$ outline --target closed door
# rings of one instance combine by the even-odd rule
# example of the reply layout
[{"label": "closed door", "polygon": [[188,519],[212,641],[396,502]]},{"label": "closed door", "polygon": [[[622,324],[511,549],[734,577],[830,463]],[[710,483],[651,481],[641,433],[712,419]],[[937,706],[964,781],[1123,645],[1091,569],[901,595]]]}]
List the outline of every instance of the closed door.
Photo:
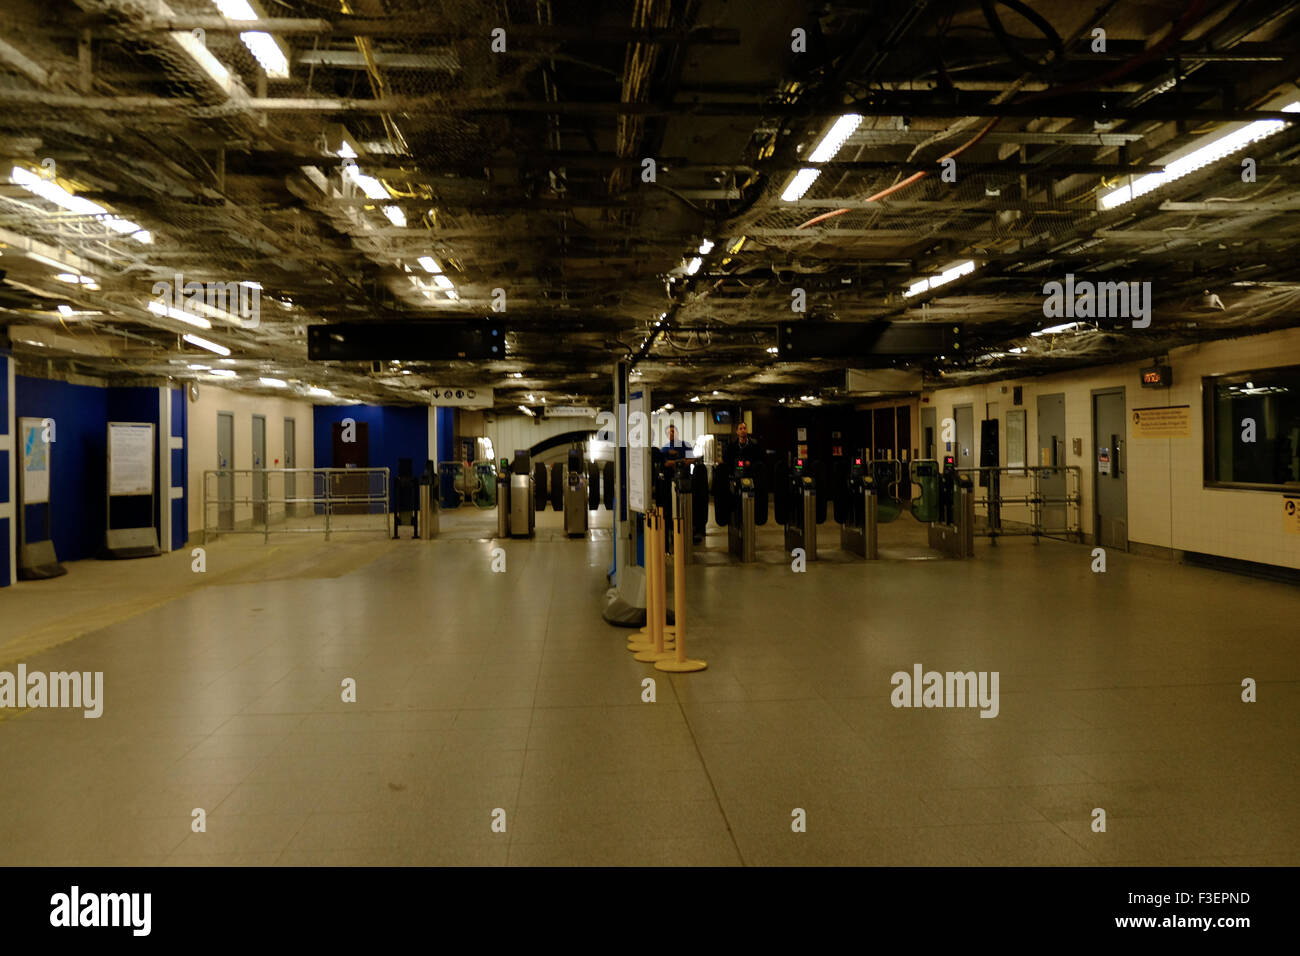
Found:
[{"label": "closed door", "polygon": [[232,413],[219,413],[217,424],[217,466],[220,470],[217,482],[218,512],[218,528],[222,530],[230,530],[234,528],[234,479],[230,469],[234,469],[234,417]]},{"label": "closed door", "polygon": [[[368,423],[355,421],[346,426],[340,422],[333,423],[331,438],[333,468],[369,468]],[[332,473],[330,480],[330,495],[331,499],[363,498],[379,487],[371,488],[369,474]],[[350,503],[345,502],[331,505],[331,510],[337,514],[364,514],[371,510],[371,505],[363,503]]]},{"label": "closed door", "polygon": [[974,453],[974,428],[973,407],[969,405],[954,407],[955,436],[957,445],[956,450],[956,464],[958,468],[974,468],[976,464]]},{"label": "closed door", "polygon": [[1095,504],[1094,518],[1095,540],[1099,546],[1127,550],[1126,438],[1125,396],[1123,388],[1093,395],[1094,500]]},{"label": "closed door", "polygon": [[265,524],[267,519],[265,472],[266,464],[266,421],[264,415],[252,415],[252,467],[254,471],[252,478],[253,520],[255,524]]},{"label": "closed door", "polygon": [[[284,469],[292,469],[296,467],[296,421],[287,417],[284,421]],[[284,495],[287,500],[285,507],[286,516],[298,513],[297,505],[293,500],[296,496],[296,477],[291,470],[284,473]]]},{"label": "closed door", "polygon": [[1041,474],[1039,489],[1045,500],[1042,511],[1042,523],[1046,530],[1059,532],[1066,528],[1066,508],[1063,500],[1066,493],[1066,479],[1064,471],[1056,470],[1065,466],[1065,402],[1063,393],[1038,396],[1037,423],[1037,465],[1052,469]]}]

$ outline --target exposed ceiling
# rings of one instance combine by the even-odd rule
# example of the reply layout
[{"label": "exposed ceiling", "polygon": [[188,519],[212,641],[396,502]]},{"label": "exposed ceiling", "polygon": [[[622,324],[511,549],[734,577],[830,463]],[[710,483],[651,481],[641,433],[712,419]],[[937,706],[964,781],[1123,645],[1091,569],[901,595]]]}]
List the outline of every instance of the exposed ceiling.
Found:
[{"label": "exposed ceiling", "polygon": [[[1300,1],[822,3],[740,0],[464,0],[262,0],[251,5],[269,38],[245,44],[238,0],[5,0],[0,20],[0,314],[22,362],[91,375],[196,378],[257,390],[265,377],[355,400],[428,403],[431,385],[495,387],[497,406],[607,402],[611,362],[627,356],[665,402],[705,394],[752,401],[847,401],[845,368],[894,367],[946,384],[1161,355],[1175,345],[1293,325],[1300,298],[1300,124],[1279,121],[1300,95]],[[307,326],[342,321],[483,319],[506,322],[507,356],[488,362],[319,363],[307,359]],[[963,329],[959,354],[836,356],[792,363],[776,353],[778,323],[947,323]],[[1062,333],[1031,334],[1072,322],[1045,317],[1043,285],[1066,277],[1151,282],[1152,324],[1087,318]],[[235,323],[211,312],[205,331],[148,304],[179,274],[183,281],[260,284],[258,321]],[[1245,147],[1118,205],[1100,199],[1243,123],[1266,123]],[[862,117],[827,163],[808,156],[843,114]],[[916,282],[970,260],[974,268],[938,288],[905,294]],[[797,202],[781,198],[798,171],[821,170]],[[180,339],[194,333],[231,350],[228,360]],[[1243,158],[1254,160],[1254,182],[1243,182]],[[799,289],[807,311],[791,311]]]}]

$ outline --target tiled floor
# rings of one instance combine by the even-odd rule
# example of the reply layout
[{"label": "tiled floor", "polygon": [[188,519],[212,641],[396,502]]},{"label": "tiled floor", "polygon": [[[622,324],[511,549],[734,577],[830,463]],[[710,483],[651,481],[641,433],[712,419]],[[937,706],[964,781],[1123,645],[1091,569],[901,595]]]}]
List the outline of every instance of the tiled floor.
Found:
[{"label": "tiled floor", "polygon": [[[274,558],[192,587],[186,553],[113,565],[115,599],[174,581],[159,598],[102,618],[106,626],[22,658],[29,671],[104,671],[103,718],[56,710],[0,711],[0,864],[1047,864],[1300,863],[1300,590],[1112,552],[1106,574],[1091,574],[1088,549],[1058,542],[978,543],[975,561],[823,561],[794,574],[771,536],[766,560],[747,566],[702,563],[690,568],[690,653],[709,659],[706,672],[670,678],[632,660],[622,632],[599,617],[612,547],[606,532],[570,542],[554,532],[545,512],[537,541],[490,541],[491,514],[444,514],[442,539],[369,547],[344,564],[337,543],[295,543],[286,574]],[[924,669],[1000,672],[1000,712],[891,707],[892,673]],[[82,590],[104,567],[83,562],[66,577],[0,596],[0,652],[20,629],[5,602],[39,593],[49,608],[92,606]],[[1244,677],[1258,680],[1258,703],[1240,701]],[[642,703],[642,679],[657,677],[657,703]],[[356,680],[356,704],[340,700],[343,679]],[[506,572],[492,573],[493,547],[505,548]],[[191,832],[193,809],[206,810],[206,833]],[[1090,829],[1096,807],[1107,811],[1106,833]],[[806,832],[792,832],[794,810],[806,811]],[[209,553],[209,574],[224,555],[219,543]],[[493,832],[493,811],[504,811],[505,832]]]}]

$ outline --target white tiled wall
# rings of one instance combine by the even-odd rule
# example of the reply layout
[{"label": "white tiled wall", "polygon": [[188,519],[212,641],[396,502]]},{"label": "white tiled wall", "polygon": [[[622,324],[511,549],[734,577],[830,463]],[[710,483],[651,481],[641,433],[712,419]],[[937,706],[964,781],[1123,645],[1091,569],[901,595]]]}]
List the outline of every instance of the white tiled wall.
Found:
[{"label": "white tiled wall", "polygon": [[[1023,385],[1029,455],[1034,460],[1037,444],[1037,397],[1042,394],[1065,393],[1067,464],[1083,466],[1083,531],[1092,534],[1093,482],[1091,423],[1091,391],[1123,385],[1126,409],[1164,405],[1191,406],[1190,437],[1182,439],[1136,439],[1127,435],[1128,532],[1130,541],[1300,569],[1300,536],[1283,530],[1280,493],[1204,488],[1201,377],[1257,368],[1300,364],[1300,328],[1288,330],[1172,350],[1168,357],[1174,384],[1170,389],[1141,389],[1141,362],[1029,379],[1012,379],[966,388],[941,389],[925,394],[941,422],[956,405],[974,404],[976,453],[978,461],[979,425],[986,403],[997,402],[1002,446],[998,460],[1006,465],[1005,416],[1012,407],[1012,386]],[[1082,439],[1082,455],[1073,455],[1073,439]]]}]

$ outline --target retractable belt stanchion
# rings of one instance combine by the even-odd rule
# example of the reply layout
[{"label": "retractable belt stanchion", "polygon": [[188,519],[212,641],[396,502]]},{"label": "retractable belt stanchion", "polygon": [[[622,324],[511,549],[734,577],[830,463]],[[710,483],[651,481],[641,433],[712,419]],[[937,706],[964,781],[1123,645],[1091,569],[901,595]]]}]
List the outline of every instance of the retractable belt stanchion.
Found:
[{"label": "retractable belt stanchion", "polygon": [[658,619],[666,644],[670,646],[674,640],[675,626],[666,624],[665,590],[662,578],[664,566],[663,561],[664,537],[660,524],[661,519],[658,509],[646,512],[645,519],[646,534],[644,550],[645,556],[646,598],[646,625],[629,635],[627,648],[631,651],[638,652],[656,649],[654,623]]},{"label": "retractable belt stanchion", "polygon": [[629,636],[627,650],[637,653],[662,650],[661,641],[670,647],[673,640],[674,628],[666,625],[666,614],[664,588],[662,580],[664,569],[663,553],[664,537],[661,530],[659,512],[655,510],[646,512],[645,566],[646,588],[646,626]]},{"label": "retractable belt stanchion", "polygon": [[[686,563],[675,555],[674,564],[674,600],[675,620],[677,627],[675,652],[654,660],[654,665],[657,670],[672,673],[685,673],[703,670],[708,666],[704,660],[687,658],[685,649],[686,631],[685,593],[686,589],[685,579]],[[679,541],[690,532],[680,515],[676,520],[675,531]],[[638,654],[637,660],[644,659]]]},{"label": "retractable belt stanchion", "polygon": [[655,612],[652,620],[653,628],[652,646],[635,653],[634,659],[641,662],[658,662],[674,657],[670,644],[666,650],[666,561],[665,548],[666,538],[663,508],[656,508],[654,512],[655,531],[654,536],[655,547],[652,559],[655,567],[654,581],[655,601]]}]

